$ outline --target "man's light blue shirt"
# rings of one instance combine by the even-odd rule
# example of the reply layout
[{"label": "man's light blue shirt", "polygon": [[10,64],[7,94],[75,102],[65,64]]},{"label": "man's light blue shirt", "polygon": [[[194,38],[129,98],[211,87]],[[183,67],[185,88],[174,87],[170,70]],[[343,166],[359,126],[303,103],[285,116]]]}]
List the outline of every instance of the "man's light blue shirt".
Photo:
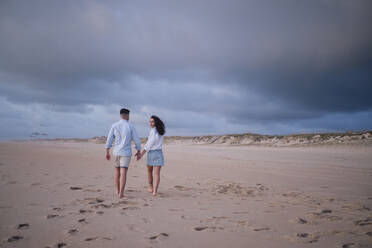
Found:
[{"label": "man's light blue shirt", "polygon": [[134,140],[136,150],[139,151],[141,150],[141,144],[140,139],[133,125],[126,120],[122,119],[121,120],[113,124],[108,134],[105,148],[111,148],[114,142],[113,154],[117,156],[131,156],[132,154],[131,141]]}]

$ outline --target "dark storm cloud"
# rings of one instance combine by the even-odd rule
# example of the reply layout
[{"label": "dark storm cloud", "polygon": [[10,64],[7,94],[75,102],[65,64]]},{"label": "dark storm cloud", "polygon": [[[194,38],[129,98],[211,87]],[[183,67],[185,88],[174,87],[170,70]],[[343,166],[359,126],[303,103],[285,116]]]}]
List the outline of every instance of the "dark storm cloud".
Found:
[{"label": "dark storm cloud", "polygon": [[[369,95],[372,90],[372,19],[370,13],[372,6],[371,1],[211,1],[193,1],[0,1],[0,95],[12,103],[21,104],[42,103],[54,111],[88,113],[93,111],[90,105],[128,105],[138,111],[144,106],[154,105],[171,119],[172,125],[177,126],[176,112],[201,114],[210,118],[218,116],[237,124],[301,121],[313,126],[309,120],[339,113],[345,114],[372,110],[372,99]],[[196,127],[205,125],[200,116],[192,123]]]}]

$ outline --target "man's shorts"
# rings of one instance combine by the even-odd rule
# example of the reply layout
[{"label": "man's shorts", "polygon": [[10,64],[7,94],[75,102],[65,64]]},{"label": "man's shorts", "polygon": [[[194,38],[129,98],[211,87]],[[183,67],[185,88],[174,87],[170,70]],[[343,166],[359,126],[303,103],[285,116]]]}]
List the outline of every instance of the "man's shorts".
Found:
[{"label": "man's shorts", "polygon": [[129,164],[131,160],[131,156],[115,156],[114,163],[116,168],[120,168],[118,167],[124,168],[128,168],[129,166]]}]

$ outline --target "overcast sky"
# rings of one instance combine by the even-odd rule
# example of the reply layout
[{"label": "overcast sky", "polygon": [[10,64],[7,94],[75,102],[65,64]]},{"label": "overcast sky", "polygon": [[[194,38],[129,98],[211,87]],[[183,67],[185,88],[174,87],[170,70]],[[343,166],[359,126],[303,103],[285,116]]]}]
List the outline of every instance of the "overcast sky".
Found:
[{"label": "overcast sky", "polygon": [[88,137],[106,135],[112,123],[118,119],[120,107],[131,109],[131,119],[141,136],[148,135],[148,117],[154,113],[164,120],[169,135],[190,135],[252,132],[267,134],[278,134],[372,129],[372,1],[326,0],[303,1],[293,0],[254,1],[244,0],[130,1],[28,1],[0,0],[0,139],[23,139],[35,132],[46,133],[51,137]]}]

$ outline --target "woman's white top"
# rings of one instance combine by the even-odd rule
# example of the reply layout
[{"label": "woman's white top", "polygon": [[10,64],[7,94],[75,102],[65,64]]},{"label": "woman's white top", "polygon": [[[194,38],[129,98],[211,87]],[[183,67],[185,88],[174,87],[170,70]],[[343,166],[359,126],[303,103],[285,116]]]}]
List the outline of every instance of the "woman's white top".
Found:
[{"label": "woman's white top", "polygon": [[163,135],[160,135],[156,129],[155,127],[153,128],[151,128],[150,133],[148,137],[148,139],[144,147],[145,151],[154,150],[162,149],[163,139]]}]

